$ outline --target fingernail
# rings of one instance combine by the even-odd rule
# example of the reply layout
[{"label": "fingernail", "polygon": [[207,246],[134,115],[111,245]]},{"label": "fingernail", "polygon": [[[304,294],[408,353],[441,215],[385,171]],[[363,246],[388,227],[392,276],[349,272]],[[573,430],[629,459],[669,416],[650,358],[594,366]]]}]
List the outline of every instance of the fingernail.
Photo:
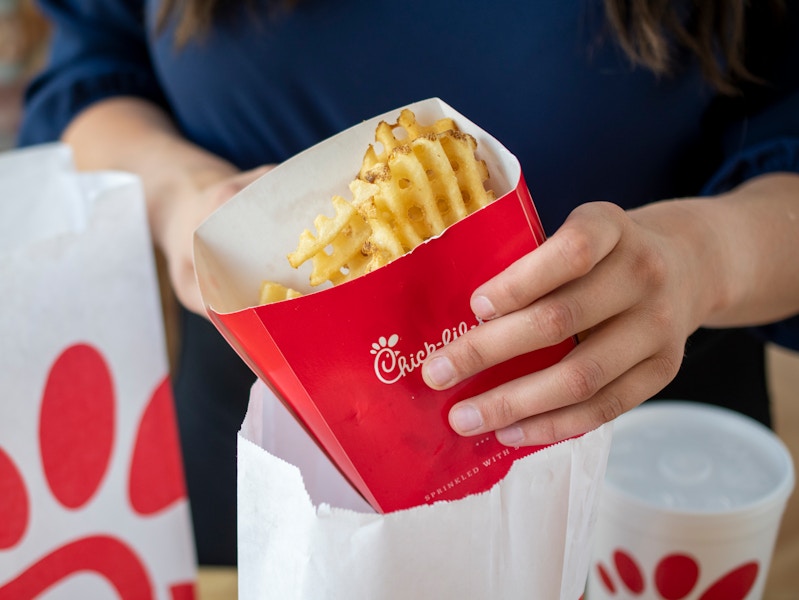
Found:
[{"label": "fingernail", "polygon": [[518,446],[524,439],[524,435],[522,429],[517,426],[512,426],[497,431],[496,436],[499,442],[505,445],[512,446]]},{"label": "fingernail", "polygon": [[436,357],[425,366],[424,370],[428,380],[434,385],[439,386],[443,386],[451,382],[455,376],[455,372],[451,362],[447,357]]},{"label": "fingernail", "polygon": [[464,405],[453,409],[450,415],[450,421],[453,427],[460,433],[468,433],[482,426],[483,422],[480,412],[475,407],[468,405]]},{"label": "fingernail", "polygon": [[484,296],[475,296],[471,302],[471,309],[478,318],[487,320],[495,317],[496,311],[490,300]]}]

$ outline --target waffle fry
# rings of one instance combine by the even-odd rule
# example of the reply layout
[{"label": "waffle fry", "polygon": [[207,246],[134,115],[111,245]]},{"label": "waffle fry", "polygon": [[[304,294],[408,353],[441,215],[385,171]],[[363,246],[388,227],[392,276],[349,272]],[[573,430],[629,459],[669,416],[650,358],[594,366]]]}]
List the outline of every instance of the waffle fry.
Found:
[{"label": "waffle fry", "polygon": [[264,281],[261,285],[259,299],[259,303],[262,305],[298,297],[302,295],[300,292],[277,283],[269,281]]},{"label": "waffle fry", "polygon": [[316,286],[328,280],[335,284],[345,281],[367,272],[370,256],[362,251],[371,233],[371,229],[364,218],[357,210],[355,204],[349,202],[340,196],[334,196],[332,200],[336,215],[331,219],[324,215],[318,215],[313,223],[317,231],[316,236],[307,229],[301,233],[297,250],[288,255],[289,262],[295,269],[308,260],[312,260],[313,269],[310,278],[311,285]]},{"label": "waffle fry", "polygon": [[[381,121],[376,128],[375,137],[376,142],[382,147],[382,151],[378,154],[373,145],[369,145],[362,162],[362,167],[358,177],[365,180],[369,180],[368,171],[387,163],[390,153],[397,148],[417,138],[431,134],[437,134],[449,131],[456,131],[457,127],[452,119],[446,118],[439,119],[429,126],[423,126],[418,123],[413,112],[408,109],[403,109],[394,125]],[[396,132],[402,133],[399,137]]]},{"label": "waffle fry", "polygon": [[[379,151],[371,144],[366,151],[358,177],[350,183],[351,202],[340,196],[332,197],[335,216],[318,215],[314,221],[315,234],[306,228],[300,235],[297,249],[288,255],[289,264],[296,269],[310,259],[312,265],[310,284],[315,287],[329,280],[334,286],[372,271],[407,253],[425,241],[440,234],[449,226],[492,201],[496,196],[485,187],[489,176],[485,163],[475,157],[477,142],[473,137],[458,130],[452,119],[441,119],[427,126],[418,123],[412,111],[404,108],[395,124],[382,122],[376,127],[375,138]],[[261,297],[281,300],[289,297],[263,292],[270,282],[263,282]]]},{"label": "waffle fry", "polygon": [[379,191],[371,198],[375,208],[373,213],[389,224],[406,253],[426,240],[440,234],[446,228],[494,199],[493,193],[485,189],[484,181],[489,177],[484,163],[473,158],[476,144],[474,137],[452,130],[437,134],[426,134],[394,149],[388,158],[386,167],[377,172],[374,168],[369,173]]}]

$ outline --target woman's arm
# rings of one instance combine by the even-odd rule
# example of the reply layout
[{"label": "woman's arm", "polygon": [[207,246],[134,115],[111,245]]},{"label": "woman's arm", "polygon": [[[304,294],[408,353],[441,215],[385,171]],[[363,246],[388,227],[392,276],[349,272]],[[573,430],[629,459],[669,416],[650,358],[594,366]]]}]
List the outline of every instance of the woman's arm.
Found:
[{"label": "woman's arm", "polygon": [[178,298],[184,306],[200,314],[204,313],[195,279],[192,254],[192,240],[194,229],[213,211],[233,195],[268,169],[264,167],[242,173],[230,163],[189,142],[181,136],[164,110],[150,101],[133,97],[114,97],[94,103],[75,117],[63,133],[62,140],[72,147],[78,169],[116,169],[138,174],[143,183],[149,221],[154,241],[166,257],[171,281]]},{"label": "woman's arm", "polygon": [[154,240],[166,257],[171,280],[179,300],[190,309],[204,313],[196,287],[192,258],[192,235],[195,228],[208,214],[262,171],[240,174],[235,166],[185,140],[171,120],[162,86],[151,61],[149,36],[145,22],[146,8],[144,0],[40,0],[39,5],[52,27],[51,46],[47,63],[28,88],[24,116],[19,135],[20,146],[62,140],[72,147],[77,167],[83,169],[119,169],[140,175],[144,186],[149,220]]},{"label": "woman's arm", "polygon": [[577,208],[558,231],[541,246],[474,291],[471,309],[487,322],[430,356],[422,372],[428,384],[435,389],[446,389],[472,375],[504,360],[581,334],[581,343],[559,363],[458,403],[450,412],[450,423],[462,435],[477,435],[496,429],[499,440],[511,446],[552,443],[592,429],[650,398],[674,378],[681,364],[686,338],[699,327],[752,325],[775,321],[799,311],[799,174],[773,173],[755,178],[720,196],[659,202],[626,212],[609,203],[590,203]]},{"label": "woman's arm", "polygon": [[[687,219],[696,219],[712,238],[717,252],[720,284],[715,304],[702,321],[702,325],[708,327],[733,327],[765,324],[783,319],[799,312],[799,203],[799,173],[769,173],[744,182],[730,192],[714,197],[683,201]],[[666,202],[632,211],[632,218],[655,227],[661,213],[667,218],[670,203]]]}]

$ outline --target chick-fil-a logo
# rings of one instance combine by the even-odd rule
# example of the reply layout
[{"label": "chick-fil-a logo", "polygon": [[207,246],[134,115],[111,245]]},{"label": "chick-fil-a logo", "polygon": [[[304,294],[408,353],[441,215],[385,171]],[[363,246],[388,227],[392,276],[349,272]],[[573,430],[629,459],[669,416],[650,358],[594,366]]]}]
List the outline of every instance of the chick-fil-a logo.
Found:
[{"label": "chick-fil-a logo", "polygon": [[393,334],[387,337],[381,336],[377,342],[372,343],[370,353],[375,355],[373,366],[377,379],[386,384],[392,384],[398,381],[421,366],[424,361],[436,350],[450,343],[470,330],[476,327],[482,322],[478,318],[477,323],[470,325],[463,321],[456,326],[443,330],[439,340],[435,342],[424,342],[424,347],[413,353],[402,355],[400,351],[395,348],[400,339],[398,334]]}]

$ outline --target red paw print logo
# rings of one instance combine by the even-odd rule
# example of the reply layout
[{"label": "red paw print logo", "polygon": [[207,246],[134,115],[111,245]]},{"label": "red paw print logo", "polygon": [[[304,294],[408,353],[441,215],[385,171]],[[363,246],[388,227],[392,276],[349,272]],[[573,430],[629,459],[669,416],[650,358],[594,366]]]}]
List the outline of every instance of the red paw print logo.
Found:
[{"label": "red paw print logo", "polygon": [[[194,597],[193,581],[170,581],[162,590],[157,582],[164,579],[162,566],[149,567],[138,544],[121,538],[129,533],[131,538],[142,537],[133,530],[150,530],[161,537],[154,546],[169,544],[169,533],[157,527],[172,515],[167,510],[186,498],[170,386],[167,378],[153,389],[138,422],[132,444],[122,439],[117,427],[121,412],[130,408],[118,405],[112,373],[100,352],[88,344],[76,344],[64,350],[51,366],[42,395],[38,423],[38,447],[41,475],[28,460],[25,471],[16,464],[14,458],[0,444],[0,555],[22,550],[27,543],[42,545],[42,540],[65,538],[12,575],[0,573],[0,600],[22,600],[34,598],[78,573],[97,575],[123,599],[147,600],[154,598],[188,600]],[[112,483],[124,477],[111,478],[108,473],[121,463],[127,478],[125,491],[109,489]],[[65,524],[68,533],[47,535],[55,520],[58,526]],[[42,475],[46,483],[36,495],[30,489]],[[152,562],[168,560],[168,551]],[[108,497],[117,499],[110,512]],[[120,462],[120,456],[130,456],[128,463]],[[107,532],[98,532],[104,522]]]},{"label": "red paw print logo", "polygon": [[752,589],[759,573],[759,563],[755,561],[747,562],[736,567],[721,576],[702,592],[697,590],[700,578],[700,565],[695,558],[687,554],[676,553],[665,556],[655,565],[651,580],[647,579],[642,568],[628,552],[620,549],[613,553],[610,566],[598,561],[595,566],[599,580],[607,594],[621,598],[651,598],[661,600],[686,600],[692,593],[697,600],[744,600]]}]

